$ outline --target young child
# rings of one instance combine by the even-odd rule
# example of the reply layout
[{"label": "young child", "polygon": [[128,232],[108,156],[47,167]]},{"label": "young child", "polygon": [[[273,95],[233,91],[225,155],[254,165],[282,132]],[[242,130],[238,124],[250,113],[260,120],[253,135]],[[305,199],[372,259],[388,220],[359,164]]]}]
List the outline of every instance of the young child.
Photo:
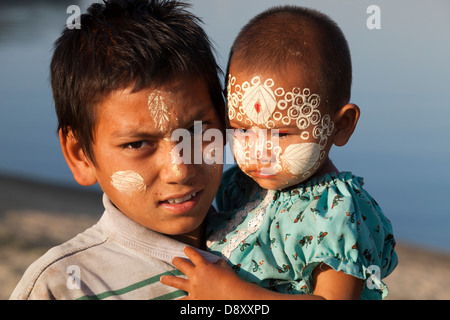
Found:
[{"label": "young child", "polygon": [[[174,256],[179,256],[186,244],[199,248],[205,247],[204,229],[202,223],[210,207],[220,182],[222,165],[172,163],[173,149],[179,143],[170,138],[177,127],[194,134],[194,121],[202,121],[203,129],[223,130],[224,116],[224,101],[218,74],[218,68],[208,39],[197,18],[186,10],[187,5],[177,1],[157,0],[110,0],[100,4],[91,4],[87,14],[81,15],[81,29],[65,30],[56,42],[51,65],[51,82],[59,124],[59,135],[63,153],[76,181],[85,186],[98,182],[103,191],[104,214],[96,225],[63,244],[52,249],[30,266],[12,294],[10,299],[176,299],[186,293],[159,283],[160,276],[166,274],[181,274],[170,264]],[[217,260],[212,254],[204,252],[205,258]],[[202,151],[208,146],[200,145]]]},{"label": "young child", "polygon": [[344,146],[355,129],[360,113],[356,105],[349,103],[352,73],[350,54],[346,40],[338,26],[326,16],[316,11],[298,7],[287,6],[269,9],[257,16],[243,28],[234,43],[230,54],[227,83],[229,124],[236,130],[231,145],[238,165],[224,174],[217,198],[219,213],[210,217],[208,245],[210,251],[226,259],[241,279],[223,265],[208,263],[190,247],[185,250],[192,262],[177,258],[173,262],[189,278],[163,277],[163,282],[189,292],[189,298],[224,299],[375,299],[385,297],[388,289],[380,280],[392,272],[397,263],[391,225],[375,201],[363,188],[363,180],[348,172],[339,172],[328,157],[331,145]]}]

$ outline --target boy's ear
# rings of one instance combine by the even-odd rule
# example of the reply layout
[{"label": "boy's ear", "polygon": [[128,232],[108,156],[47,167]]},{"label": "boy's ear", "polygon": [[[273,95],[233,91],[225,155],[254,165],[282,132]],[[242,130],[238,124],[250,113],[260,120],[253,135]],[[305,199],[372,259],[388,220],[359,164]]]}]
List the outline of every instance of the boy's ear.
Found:
[{"label": "boy's ear", "polygon": [[74,179],[81,185],[85,186],[89,186],[95,184],[97,180],[95,173],[94,166],[85,154],[80,144],[76,138],[75,138],[71,129],[69,129],[67,135],[63,135],[62,130],[59,130],[59,138],[63,154],[66,161],[69,167],[72,172]]},{"label": "boy's ear", "polygon": [[337,111],[334,118],[334,122],[336,130],[334,135],[333,142],[337,146],[343,146],[347,143],[354,131],[356,127],[360,114],[360,110],[358,106],[350,103],[346,105]]}]

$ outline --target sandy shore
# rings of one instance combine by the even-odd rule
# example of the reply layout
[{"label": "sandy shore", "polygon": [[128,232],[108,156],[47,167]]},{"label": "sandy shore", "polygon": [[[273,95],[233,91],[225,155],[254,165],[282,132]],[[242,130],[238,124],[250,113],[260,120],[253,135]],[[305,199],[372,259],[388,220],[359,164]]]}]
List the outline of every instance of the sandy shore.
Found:
[{"label": "sandy shore", "polygon": [[[0,299],[7,299],[27,267],[50,248],[71,238],[96,222],[102,214],[101,194],[92,191],[86,192],[81,190],[43,184],[19,179],[0,176]],[[450,254],[435,251],[423,248],[417,248],[404,243],[400,240],[396,248],[400,263],[397,268],[385,281],[391,291],[387,299],[450,299]]]}]

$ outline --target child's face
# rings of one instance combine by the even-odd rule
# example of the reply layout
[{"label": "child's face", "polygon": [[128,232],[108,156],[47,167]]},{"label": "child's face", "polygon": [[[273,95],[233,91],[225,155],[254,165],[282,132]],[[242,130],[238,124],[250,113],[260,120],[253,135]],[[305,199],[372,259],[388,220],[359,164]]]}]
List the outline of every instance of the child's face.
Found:
[{"label": "child's face", "polygon": [[[132,93],[131,88],[115,91],[97,106],[96,133],[93,150],[97,165],[92,166],[99,184],[111,200],[124,214],[144,226],[161,233],[175,235],[188,233],[200,226],[213,200],[221,178],[222,164],[172,164],[172,150],[179,142],[171,140],[171,134],[177,127],[192,131],[194,121],[202,121],[203,130],[221,127],[204,80],[181,78],[159,87],[146,89]],[[204,142],[201,148],[206,148]]]},{"label": "child's face", "polygon": [[307,85],[299,86],[306,81],[299,81],[298,73],[290,72],[283,74],[252,74],[245,72],[233,72],[231,67],[228,85],[228,115],[231,127],[240,130],[235,130],[232,148],[237,162],[241,169],[258,183],[262,187],[268,189],[281,189],[301,183],[314,175],[327,161],[332,142],[331,136],[334,130],[334,124],[330,115],[321,104],[320,96],[309,90]]}]

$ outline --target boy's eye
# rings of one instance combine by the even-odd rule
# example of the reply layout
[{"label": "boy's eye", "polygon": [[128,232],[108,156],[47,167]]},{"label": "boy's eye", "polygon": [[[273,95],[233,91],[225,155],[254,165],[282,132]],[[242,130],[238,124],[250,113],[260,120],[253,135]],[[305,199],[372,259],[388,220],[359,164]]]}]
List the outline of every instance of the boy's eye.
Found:
[{"label": "boy's eye", "polygon": [[147,147],[151,147],[152,145],[152,143],[144,141],[136,141],[134,142],[133,142],[122,145],[122,148],[127,149],[141,149]]},{"label": "boy's eye", "polygon": [[199,134],[203,134],[206,130],[208,125],[201,121],[195,121],[193,126],[188,129],[191,134],[194,135]]}]

